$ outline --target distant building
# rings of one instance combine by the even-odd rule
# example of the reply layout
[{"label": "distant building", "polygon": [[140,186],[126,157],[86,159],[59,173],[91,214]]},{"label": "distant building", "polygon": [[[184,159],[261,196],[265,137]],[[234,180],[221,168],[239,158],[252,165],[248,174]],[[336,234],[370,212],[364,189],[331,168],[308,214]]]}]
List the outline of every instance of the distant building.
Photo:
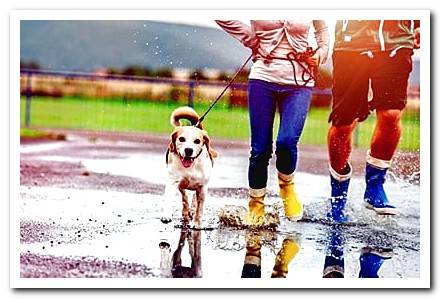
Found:
[{"label": "distant building", "polygon": [[188,79],[190,76],[192,71],[191,69],[181,68],[176,68],[172,70],[172,74],[173,78],[180,79],[185,80],[183,79]]},{"label": "distant building", "polygon": [[217,69],[209,68],[204,68],[203,71],[203,75],[207,78],[211,80],[214,80],[219,78],[221,72]]},{"label": "distant building", "polygon": [[97,68],[99,69],[95,69],[93,72],[93,74],[101,76],[104,76],[108,74],[108,69],[106,68]]}]

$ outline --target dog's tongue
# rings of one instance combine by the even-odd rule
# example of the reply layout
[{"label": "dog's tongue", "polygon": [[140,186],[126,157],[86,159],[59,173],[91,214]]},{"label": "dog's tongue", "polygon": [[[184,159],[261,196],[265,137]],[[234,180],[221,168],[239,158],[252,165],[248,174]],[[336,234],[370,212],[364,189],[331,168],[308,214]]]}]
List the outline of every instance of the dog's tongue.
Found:
[{"label": "dog's tongue", "polygon": [[191,166],[193,162],[193,159],[191,158],[184,158],[180,160],[182,161],[182,163],[185,168],[187,168]]}]

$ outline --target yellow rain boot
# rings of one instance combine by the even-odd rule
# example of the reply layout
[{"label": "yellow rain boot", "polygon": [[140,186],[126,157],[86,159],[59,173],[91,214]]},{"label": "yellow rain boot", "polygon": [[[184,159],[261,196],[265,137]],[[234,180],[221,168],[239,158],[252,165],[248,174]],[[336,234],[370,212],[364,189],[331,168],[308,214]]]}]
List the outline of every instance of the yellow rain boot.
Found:
[{"label": "yellow rain boot", "polygon": [[274,266],[271,277],[274,278],[286,278],[288,271],[288,267],[291,262],[298,253],[300,249],[299,243],[290,238],[286,238],[283,242],[281,248],[276,257]]},{"label": "yellow rain boot", "polygon": [[284,207],[285,215],[287,218],[293,221],[297,221],[301,219],[303,215],[303,205],[300,199],[294,189],[294,174],[288,175],[283,174],[279,172],[278,174],[278,178],[280,190],[279,194],[282,199]]},{"label": "yellow rain boot", "polygon": [[246,225],[258,226],[263,225],[265,221],[264,196],[265,198],[266,190],[267,189],[264,188],[260,189],[249,189],[249,209],[245,221]]},{"label": "yellow rain boot", "polygon": [[247,235],[246,238],[247,239],[246,246],[246,254],[243,267],[242,272],[241,278],[261,278],[261,253],[262,241],[260,235]]}]

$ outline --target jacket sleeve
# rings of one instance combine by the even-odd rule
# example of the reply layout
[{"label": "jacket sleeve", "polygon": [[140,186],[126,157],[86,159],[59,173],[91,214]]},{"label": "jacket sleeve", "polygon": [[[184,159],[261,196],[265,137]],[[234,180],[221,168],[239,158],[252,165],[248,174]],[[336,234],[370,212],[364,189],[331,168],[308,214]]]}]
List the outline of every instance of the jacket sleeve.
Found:
[{"label": "jacket sleeve", "polygon": [[329,34],[327,25],[325,21],[323,20],[313,20],[313,24],[315,31],[314,33],[315,37],[318,47],[317,52],[319,55],[320,64],[322,64],[326,62],[328,56],[329,46]]},{"label": "jacket sleeve", "polygon": [[413,20],[414,24],[414,29],[419,29],[420,27],[420,20]]},{"label": "jacket sleeve", "polygon": [[256,38],[252,28],[244,23],[237,20],[215,20],[216,23],[225,31],[238,40],[244,45],[252,49],[258,45],[258,39]]}]

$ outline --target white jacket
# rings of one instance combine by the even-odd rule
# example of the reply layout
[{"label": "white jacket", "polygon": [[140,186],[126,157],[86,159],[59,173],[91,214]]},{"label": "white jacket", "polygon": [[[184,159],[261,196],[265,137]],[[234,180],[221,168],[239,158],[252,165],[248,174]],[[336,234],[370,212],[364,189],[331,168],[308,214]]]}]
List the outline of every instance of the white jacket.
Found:
[{"label": "white jacket", "polygon": [[[308,42],[308,35],[311,25],[315,28],[315,37],[318,46],[317,51],[320,63],[324,63],[327,59],[329,47],[329,35],[327,26],[324,20],[319,20],[306,21],[298,20],[251,20],[251,26],[237,20],[216,20],[216,22],[224,30],[243,44],[253,50],[255,62],[251,71],[250,78],[258,79],[283,84],[294,84],[292,65],[287,61],[273,59],[268,63],[268,58],[275,57],[272,52],[281,42],[285,35],[289,44],[295,52],[305,52],[310,46]],[[302,69],[296,62],[296,77],[298,82],[302,83]],[[312,86],[313,82],[307,85]],[[284,57],[278,57],[283,59]]]}]

